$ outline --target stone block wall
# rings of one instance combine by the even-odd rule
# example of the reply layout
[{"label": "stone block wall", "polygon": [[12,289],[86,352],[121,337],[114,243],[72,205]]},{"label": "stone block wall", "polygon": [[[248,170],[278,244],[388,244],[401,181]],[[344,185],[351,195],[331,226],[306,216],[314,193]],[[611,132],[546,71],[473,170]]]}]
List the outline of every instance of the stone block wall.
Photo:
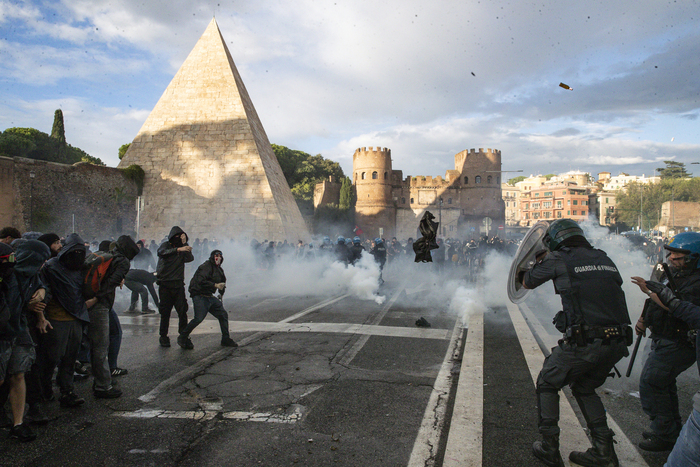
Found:
[{"label": "stone block wall", "polygon": [[[86,240],[102,240],[125,234],[135,236],[137,187],[136,183],[126,178],[118,169],[81,162],[73,165],[69,165],[29,159],[0,157],[0,225],[17,227],[21,232],[33,230],[43,232],[54,232],[63,237],[75,230]],[[34,178],[29,177],[33,171]]]}]

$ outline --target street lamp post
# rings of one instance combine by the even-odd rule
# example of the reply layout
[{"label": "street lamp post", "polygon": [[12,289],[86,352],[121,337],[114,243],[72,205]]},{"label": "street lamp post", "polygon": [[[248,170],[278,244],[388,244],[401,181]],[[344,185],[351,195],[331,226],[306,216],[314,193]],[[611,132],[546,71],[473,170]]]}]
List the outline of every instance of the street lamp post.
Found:
[{"label": "street lamp post", "polygon": [[30,182],[30,221],[29,223],[30,231],[33,231],[33,187],[34,179],[36,175],[36,174],[33,170],[29,172]]}]

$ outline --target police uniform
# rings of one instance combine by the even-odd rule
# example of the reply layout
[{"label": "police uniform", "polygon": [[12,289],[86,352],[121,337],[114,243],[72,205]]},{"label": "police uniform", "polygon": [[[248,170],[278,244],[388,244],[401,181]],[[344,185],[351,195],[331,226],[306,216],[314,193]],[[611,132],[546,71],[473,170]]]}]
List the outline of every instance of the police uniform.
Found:
[{"label": "police uniform", "polygon": [[[650,439],[639,444],[641,448],[652,451],[671,450],[683,425],[679,409],[676,382],[676,378],[696,362],[696,351],[688,337],[689,326],[650,300],[647,300],[644,323],[651,331],[651,350],[646,361],[640,377],[640,397],[643,410],[650,418]],[[683,300],[700,306],[700,269],[689,270],[681,269],[672,273],[677,290],[676,296]]]},{"label": "police uniform", "polygon": [[[554,282],[555,292],[561,296],[563,310],[555,316],[556,328],[564,333],[564,337],[545,360],[537,381],[537,391],[539,415],[539,429],[544,441],[533,444],[533,453],[548,465],[564,465],[559,452],[559,390],[569,385],[592,434],[594,447],[583,453],[572,453],[570,459],[582,465],[618,465],[612,446],[612,433],[607,426],[605,409],[595,390],[603,384],[616,363],[628,354],[627,347],[633,338],[624,293],[621,288],[622,279],[615,265],[605,252],[591,247],[583,236],[580,228],[576,227],[580,234],[575,233],[559,244],[523,276],[523,284],[531,290],[550,280]],[[611,463],[595,463],[604,458]],[[571,225],[576,225],[573,221],[566,219]]]}]

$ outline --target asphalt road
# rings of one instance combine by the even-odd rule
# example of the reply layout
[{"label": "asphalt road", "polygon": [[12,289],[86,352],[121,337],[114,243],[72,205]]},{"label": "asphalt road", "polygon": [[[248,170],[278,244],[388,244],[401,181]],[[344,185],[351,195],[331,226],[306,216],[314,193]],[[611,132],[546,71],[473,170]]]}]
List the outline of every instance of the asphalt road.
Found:
[{"label": "asphalt road", "polygon": [[[384,301],[361,298],[349,290],[313,293],[274,293],[265,286],[265,273],[255,273],[229,289],[224,303],[229,313],[232,336],[241,345],[236,350],[220,347],[218,323],[208,317],[192,335],[195,350],[184,350],[175,345],[176,319],[171,320],[172,348],[158,346],[158,315],[123,314],[128,294],[122,292],[115,308],[120,313],[124,335],[119,364],[130,372],[116,380],[125,394],[116,400],[95,400],[91,394],[91,380],[77,382],[76,391],[88,401],[82,408],[62,410],[55,401],[47,406],[54,420],[35,429],[39,439],[26,445],[0,438],[0,465],[65,466],[73,465],[236,466],[333,466],[440,466],[445,465],[522,466],[539,465],[529,452],[532,442],[537,439],[537,420],[533,378],[556,334],[545,317],[537,318],[528,307],[498,306],[468,308],[474,315],[468,332],[463,325],[464,308],[451,303],[458,286],[475,291],[476,298],[491,293],[485,283],[469,283],[457,274],[447,274],[443,279],[407,272],[403,267],[385,271],[386,282],[378,292]],[[646,423],[636,393],[635,379],[610,379],[600,390],[609,413],[633,450]],[[690,412],[690,398],[699,384],[694,367],[682,376],[679,387],[682,414]],[[666,454],[652,454],[631,452],[623,465],[662,467]],[[574,412],[564,430],[573,433],[566,450],[585,448],[585,435]],[[432,327],[419,329],[415,323],[422,316]],[[618,366],[624,374],[626,362]]]}]

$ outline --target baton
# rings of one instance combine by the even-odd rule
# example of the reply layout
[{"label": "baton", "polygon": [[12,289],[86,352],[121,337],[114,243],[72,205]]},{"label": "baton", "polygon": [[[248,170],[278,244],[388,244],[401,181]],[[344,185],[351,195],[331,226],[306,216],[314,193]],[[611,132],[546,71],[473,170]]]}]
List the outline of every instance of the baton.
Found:
[{"label": "baton", "polygon": [[626,373],[626,377],[630,377],[630,376],[635,360],[643,335],[639,334],[636,339],[636,340],[633,351],[631,355],[629,364]]}]

